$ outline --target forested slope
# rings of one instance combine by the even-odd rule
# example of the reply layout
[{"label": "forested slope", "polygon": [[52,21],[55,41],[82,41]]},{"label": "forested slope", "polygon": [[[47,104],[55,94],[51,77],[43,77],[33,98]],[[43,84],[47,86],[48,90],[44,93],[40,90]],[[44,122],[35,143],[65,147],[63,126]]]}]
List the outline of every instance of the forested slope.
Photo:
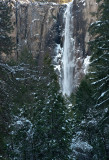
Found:
[{"label": "forested slope", "polygon": [[[86,76],[82,81],[75,95],[72,95],[73,105],[74,103],[73,112],[74,128],[75,132],[74,141],[78,140],[87,142],[90,146],[90,158],[86,156],[88,160],[90,159],[97,160],[108,160],[109,158],[109,123],[108,125],[109,119],[109,13],[108,15],[109,9],[109,4],[108,0],[104,0],[102,1],[98,0],[99,6],[97,14],[98,20],[89,27],[90,34],[93,36],[93,40],[89,42],[90,49],[92,54],[90,60],[89,72]],[[76,148],[74,144],[74,149],[78,150],[78,148],[81,153],[81,146],[77,146]],[[82,155],[86,153],[84,148],[83,151],[79,156],[79,153],[77,157]]]},{"label": "forested slope", "polygon": [[30,52],[25,48],[16,61],[10,59],[6,62],[2,60],[1,55],[4,51],[5,54],[11,54],[16,49],[11,37],[8,35],[12,32],[13,28],[11,21],[11,2],[1,1],[0,4],[0,160],[7,160],[59,160],[109,160],[109,81],[109,8],[109,4],[108,0],[98,0],[99,6],[97,14],[98,14],[98,20],[89,27],[90,34],[92,35],[93,39],[89,44],[91,52],[89,71],[87,75],[85,76],[76,92],[71,95],[71,97],[63,97],[58,82],[58,77],[54,71],[51,58],[49,53],[46,53],[43,58],[43,66],[40,68]]}]

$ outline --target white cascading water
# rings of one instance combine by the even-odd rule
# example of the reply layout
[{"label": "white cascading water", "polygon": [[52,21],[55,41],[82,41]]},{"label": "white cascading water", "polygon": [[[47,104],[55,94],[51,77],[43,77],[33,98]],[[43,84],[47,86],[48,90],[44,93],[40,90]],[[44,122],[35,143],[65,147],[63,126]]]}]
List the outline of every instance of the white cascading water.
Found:
[{"label": "white cascading water", "polygon": [[74,44],[74,40],[72,36],[73,36],[73,25],[72,21],[73,21],[72,11],[73,1],[67,4],[67,7],[64,15],[65,23],[65,27],[64,40],[63,55],[62,59],[63,65],[63,73],[62,88],[63,95],[71,96],[69,95],[72,93],[73,89],[73,67],[74,69],[73,64],[73,60]]}]

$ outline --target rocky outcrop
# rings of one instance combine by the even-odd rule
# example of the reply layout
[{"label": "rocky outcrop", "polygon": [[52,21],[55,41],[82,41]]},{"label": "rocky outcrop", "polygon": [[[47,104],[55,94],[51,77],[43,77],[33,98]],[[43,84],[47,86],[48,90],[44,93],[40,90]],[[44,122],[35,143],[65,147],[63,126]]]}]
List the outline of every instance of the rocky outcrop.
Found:
[{"label": "rocky outcrop", "polygon": [[[18,52],[21,51],[24,46],[28,48],[31,52],[34,55],[38,55],[40,51],[44,50],[47,46],[47,42],[51,43],[52,40],[56,39],[60,38],[58,37],[56,38],[54,35],[61,34],[58,32],[65,29],[63,27],[62,29],[62,24],[65,5],[61,5],[54,3],[47,3],[33,2],[33,0],[21,0],[15,1],[13,0],[15,8],[14,9],[12,21],[15,22],[15,29],[12,35],[16,38],[16,42],[18,45]],[[76,50],[80,49],[84,56],[90,53],[89,52],[89,51],[87,43],[89,42],[91,37],[89,35],[88,29],[91,22],[95,21],[96,17],[91,14],[92,12],[96,12],[97,10],[97,5],[96,0],[74,0],[73,11],[73,25],[73,31],[75,42],[75,47],[78,49]],[[51,32],[52,31],[53,33],[53,37],[50,32]],[[51,38],[49,37],[52,36]]]},{"label": "rocky outcrop", "polygon": [[25,3],[23,4],[17,3],[16,12],[16,29],[17,27],[16,34],[16,41],[18,45],[18,55],[26,46],[31,53],[34,57],[43,57],[44,52],[48,52],[48,50],[52,51],[54,47],[53,45],[55,44],[54,41],[56,40],[57,32],[58,27],[57,29],[58,22],[57,22],[59,14],[59,9],[60,9],[59,5],[55,4],[45,3],[46,4],[36,3]]},{"label": "rocky outcrop", "polygon": [[73,24],[74,28],[73,29],[73,33],[75,44],[74,62],[74,78],[75,86],[78,86],[82,78],[83,78],[87,71],[87,68],[86,68],[89,62],[89,58],[88,56],[92,55],[91,54],[88,43],[92,38],[89,33],[88,29],[89,29],[90,24],[96,20],[96,15],[95,17],[93,13],[96,13],[97,11],[98,6],[97,5],[96,0],[74,0],[73,7]]},{"label": "rocky outcrop", "polygon": [[81,48],[83,52],[83,54],[84,56],[88,54],[89,55],[88,42],[89,42],[91,38],[88,31],[90,24],[96,20],[96,15],[95,17],[93,13],[96,13],[97,11],[98,6],[96,2],[96,0],[84,0],[78,1],[80,0],[74,0],[74,5],[73,9],[74,13],[74,34],[76,45],[76,46]]},{"label": "rocky outcrop", "polygon": [[[56,43],[60,43],[62,27],[63,13],[64,6],[61,5],[56,3],[40,2],[34,2],[31,0],[21,0],[15,1],[13,0],[14,3],[13,8],[13,13],[12,20],[15,25],[14,33],[13,31],[12,36],[13,37],[16,44],[17,51],[10,55],[14,57],[14,59],[18,59],[19,55],[26,49],[27,50],[32,54],[34,58],[38,59],[38,63],[40,63],[41,62],[43,58],[45,53],[50,53],[53,57],[54,53],[54,50]],[[10,58],[9,56],[4,56],[6,60]]]},{"label": "rocky outcrop", "polygon": [[[41,65],[45,54],[48,53],[53,57],[57,54],[55,49],[58,43],[62,50],[63,46],[64,38],[63,34],[64,32],[64,22],[63,17],[66,5],[62,5],[58,3],[44,2],[34,2],[34,0],[17,0],[19,1],[12,0],[14,1],[13,10],[13,15],[12,20],[15,24],[15,29],[12,35],[14,37],[17,48],[17,50],[13,55],[13,56],[16,60],[19,56],[25,49],[29,51],[29,53],[33,55],[33,57],[37,59],[39,65]],[[96,17],[91,14],[93,12],[97,12],[97,5],[96,0],[74,0],[73,3],[72,13],[73,17],[73,21],[71,22],[72,30],[72,36],[74,39],[75,51],[73,54],[74,60],[73,58],[74,67],[73,80],[75,84],[75,88],[78,86],[81,80],[86,72],[86,66],[85,61],[89,60],[86,56],[91,54],[90,50],[88,46],[88,42],[91,40],[91,36],[89,34],[88,30],[90,23],[91,23],[96,20]],[[6,55],[6,59],[9,58]],[[60,60],[59,63],[60,65]]]}]

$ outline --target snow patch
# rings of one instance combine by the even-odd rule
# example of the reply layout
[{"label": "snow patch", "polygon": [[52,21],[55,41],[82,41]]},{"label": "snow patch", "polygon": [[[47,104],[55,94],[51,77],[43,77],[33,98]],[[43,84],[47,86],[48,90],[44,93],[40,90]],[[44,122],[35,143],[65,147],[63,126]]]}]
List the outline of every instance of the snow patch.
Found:
[{"label": "snow patch", "polygon": [[65,127],[62,127],[63,130],[65,130]]},{"label": "snow patch", "polygon": [[105,108],[105,113],[109,112],[108,111],[108,108]]},{"label": "snow patch", "polygon": [[54,70],[58,70],[60,73],[61,69],[61,66],[59,65],[55,65],[54,68]]},{"label": "snow patch", "polygon": [[57,70],[60,74],[61,70],[61,61],[62,53],[63,49],[61,48],[60,44],[57,44],[55,50],[56,56],[54,57],[54,61],[55,65],[54,66],[54,70]]},{"label": "snow patch", "polygon": [[[30,3],[30,0],[19,0],[17,1],[21,4]],[[14,3],[16,3],[16,0],[13,0]]]},{"label": "snow patch", "polygon": [[90,56],[87,56],[84,60],[84,65],[83,63],[84,69],[84,74],[87,74],[88,72],[88,70],[90,62]]},{"label": "snow patch", "polygon": [[86,6],[86,4],[85,0],[83,0],[79,1],[83,3],[83,6]]},{"label": "snow patch", "polygon": [[79,139],[74,139],[76,138],[72,139],[72,144],[71,148],[74,149],[80,148],[81,149],[84,151],[89,151],[93,149],[93,147],[92,146],[87,143],[89,142],[85,142],[78,138]]},{"label": "snow patch", "polygon": [[33,19],[32,22],[33,24],[35,21],[39,21],[39,19]]}]

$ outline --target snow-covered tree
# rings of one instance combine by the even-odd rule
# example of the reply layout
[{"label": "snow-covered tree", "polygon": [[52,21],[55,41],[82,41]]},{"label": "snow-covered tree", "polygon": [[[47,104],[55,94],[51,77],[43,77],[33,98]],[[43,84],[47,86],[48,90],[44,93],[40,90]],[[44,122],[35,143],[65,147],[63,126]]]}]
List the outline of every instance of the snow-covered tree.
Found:
[{"label": "snow-covered tree", "polygon": [[[10,67],[8,67],[8,65],[1,63],[0,64],[0,159],[8,159],[7,150],[7,146],[9,135],[9,126],[11,122],[11,115],[10,115],[12,104],[11,102],[12,98],[8,91],[10,91],[12,86],[11,75]],[[5,0],[1,0],[0,3],[0,55],[3,53],[7,54],[11,54],[12,52],[13,44],[11,36],[9,36],[9,35],[13,29],[11,21],[11,1]]]},{"label": "snow-covered tree", "polygon": [[95,37],[93,41],[90,42],[90,47],[92,52],[90,68],[91,72],[91,77],[92,83],[95,89],[95,97],[97,101],[96,104],[96,106],[100,107],[101,106],[108,107],[109,101],[109,13],[108,15],[109,9],[109,4],[108,0],[105,0],[101,1],[99,0],[100,2],[101,3],[99,8],[98,10],[99,20],[92,24],[91,23],[90,31],[91,35]]},{"label": "snow-covered tree", "polygon": [[41,105],[37,106],[36,113],[36,119],[34,137],[34,145],[35,155],[36,159],[41,159],[46,160],[50,159],[55,160],[63,159],[64,160],[70,160],[71,153],[70,144],[71,146],[72,128],[70,119],[68,115],[68,109],[65,104],[64,100],[62,96],[59,92],[59,85],[57,81],[57,77],[53,69],[53,66],[51,66],[51,61],[49,57],[50,56],[46,56],[44,60],[44,67],[42,83],[44,90],[44,97],[43,97]]},{"label": "snow-covered tree", "polygon": [[[76,157],[77,158],[81,160],[83,155],[83,159],[100,160],[98,159],[108,160],[109,158],[109,127],[108,123],[109,119],[109,13],[108,15],[109,9],[109,4],[108,0],[96,0],[99,4],[97,15],[98,19],[95,23],[92,23],[89,29],[91,36],[92,34],[93,40],[89,42],[90,48],[90,49],[92,53],[90,62],[89,73],[86,77],[81,83],[77,91],[75,96],[73,97],[74,101],[73,115],[74,127],[74,138],[73,142],[75,142],[75,145],[72,144],[73,147],[77,154]],[[88,158],[88,152],[81,148],[81,144],[79,147],[78,144],[78,139],[80,144],[81,140],[84,142],[88,142],[89,145],[91,149],[89,153],[90,153]]]},{"label": "snow-covered tree", "polygon": [[91,83],[94,89],[94,93],[93,97],[95,98],[96,102],[95,106],[96,112],[95,116],[97,120],[99,131],[99,135],[101,135],[101,141],[103,141],[102,145],[104,145],[104,155],[105,159],[108,159],[109,147],[108,140],[109,142],[109,137],[105,135],[109,134],[108,133],[108,129],[107,127],[109,119],[109,13],[109,4],[108,0],[102,0],[104,1],[98,0],[98,2],[100,2],[98,10],[98,21],[97,21],[91,25],[90,30],[91,35],[92,35],[95,37],[93,41],[90,42],[90,46],[92,53],[90,68],[90,75]]},{"label": "snow-covered tree", "polygon": [[0,3],[0,54],[2,53],[11,54],[12,52],[13,44],[12,39],[10,35],[11,31],[12,33],[13,28],[11,20],[11,15],[12,17],[11,10],[12,12],[11,1],[9,0],[1,0]]}]

